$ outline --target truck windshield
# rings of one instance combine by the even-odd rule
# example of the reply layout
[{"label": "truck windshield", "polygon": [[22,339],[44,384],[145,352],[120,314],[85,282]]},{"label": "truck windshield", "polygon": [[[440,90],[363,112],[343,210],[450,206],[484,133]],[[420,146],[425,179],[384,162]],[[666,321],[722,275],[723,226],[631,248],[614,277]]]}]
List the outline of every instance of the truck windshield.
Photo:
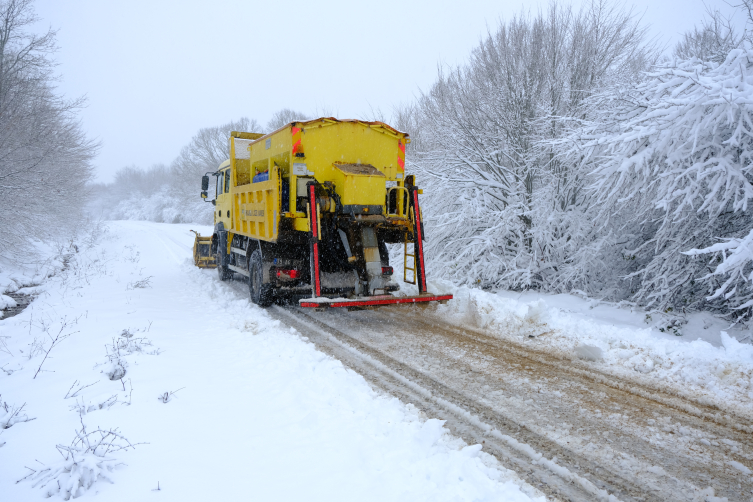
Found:
[{"label": "truck windshield", "polygon": [[220,172],[217,177],[216,192],[216,196],[222,194],[223,180],[223,172]]},{"label": "truck windshield", "polygon": [[232,170],[228,169],[224,172],[226,174],[225,175],[224,193],[228,193],[230,188],[231,171]]}]

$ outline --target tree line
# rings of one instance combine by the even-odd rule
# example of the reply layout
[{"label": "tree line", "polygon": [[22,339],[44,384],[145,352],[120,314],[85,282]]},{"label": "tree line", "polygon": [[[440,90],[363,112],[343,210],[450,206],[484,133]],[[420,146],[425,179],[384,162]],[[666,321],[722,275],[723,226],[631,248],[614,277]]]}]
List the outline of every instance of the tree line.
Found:
[{"label": "tree line", "polygon": [[99,144],[86,137],[77,120],[77,114],[84,103],[83,99],[65,99],[55,93],[55,31],[51,29],[42,34],[32,33],[32,27],[38,20],[34,13],[32,0],[0,0],[0,261],[28,262],[37,242],[68,236],[80,224],[86,202],[87,184],[93,177],[92,161]]},{"label": "tree line", "polygon": [[273,131],[294,120],[309,118],[306,114],[285,108],[275,113],[264,127],[253,119],[243,118],[220,125],[200,129],[169,166],[160,164],[144,169],[137,166],[129,166],[119,169],[115,174],[113,182],[90,185],[95,195],[90,206],[91,212],[109,219],[129,219],[173,223],[194,223],[211,224],[213,211],[199,198],[200,180],[205,173],[215,171],[221,163],[229,158],[229,138],[231,131],[266,132]]},{"label": "tree line", "polygon": [[[593,297],[669,311],[708,309],[726,313],[739,320],[749,318],[753,304],[753,222],[748,204],[753,196],[753,47],[749,31],[737,32],[731,20],[712,10],[702,24],[684,35],[669,56],[648,39],[638,16],[606,0],[594,0],[577,10],[553,0],[545,12],[517,15],[486,36],[461,67],[441,70],[435,83],[414,102],[397,109],[397,125],[413,134],[407,159],[423,185],[428,240],[426,254],[433,271],[456,282],[490,288],[582,293]],[[752,0],[746,0],[736,8],[747,16],[750,28]]]}]

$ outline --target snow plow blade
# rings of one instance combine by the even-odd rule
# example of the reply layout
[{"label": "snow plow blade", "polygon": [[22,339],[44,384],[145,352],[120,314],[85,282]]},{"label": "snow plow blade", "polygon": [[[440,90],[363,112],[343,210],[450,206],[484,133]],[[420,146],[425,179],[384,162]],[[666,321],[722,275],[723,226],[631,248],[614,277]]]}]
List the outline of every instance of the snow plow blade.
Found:
[{"label": "snow plow blade", "polygon": [[211,236],[202,237],[197,231],[189,230],[196,235],[193,248],[194,264],[200,268],[217,268],[216,258],[211,253],[211,248],[212,240]]},{"label": "snow plow blade", "polygon": [[321,297],[313,299],[300,299],[298,304],[302,307],[315,308],[335,307],[358,308],[364,308],[398,304],[425,303],[437,301],[443,303],[449,300],[453,299],[453,295],[444,295],[422,294],[417,296],[399,297],[388,295],[354,298],[355,299],[337,298],[332,299]]}]

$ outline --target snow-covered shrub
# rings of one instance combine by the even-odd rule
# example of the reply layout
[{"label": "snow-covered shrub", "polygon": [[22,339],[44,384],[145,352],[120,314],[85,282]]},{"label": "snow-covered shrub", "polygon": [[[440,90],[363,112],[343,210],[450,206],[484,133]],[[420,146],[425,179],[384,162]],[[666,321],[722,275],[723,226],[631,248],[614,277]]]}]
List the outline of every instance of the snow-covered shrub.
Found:
[{"label": "snow-covered shrub", "polygon": [[735,306],[735,310],[750,309],[753,305],[753,228],[743,239],[733,238],[725,238],[724,242],[718,243],[701,250],[695,249],[683,253],[689,255],[711,254],[714,256],[710,262],[721,261],[712,272],[706,275],[703,279],[712,279],[719,276],[725,279],[708,299],[713,300],[720,298],[727,300],[733,299]]},{"label": "snow-covered shrub", "polygon": [[150,340],[144,337],[136,337],[130,330],[126,329],[116,338],[112,338],[112,343],[106,346],[107,353],[105,367],[102,371],[110,380],[120,380],[126,375],[129,364],[125,357],[136,353],[144,354],[157,355],[160,353],[160,349],[155,348]]},{"label": "snow-covered shrub", "polygon": [[35,418],[31,418],[24,412],[25,404],[21,405],[20,407],[11,405],[3,401],[0,395],[0,433],[5,429],[12,427],[16,423],[28,422],[36,419]]},{"label": "snow-covered shrub", "polygon": [[123,464],[113,457],[114,453],[123,452],[133,448],[139,444],[131,444],[117,429],[104,430],[99,428],[93,431],[88,431],[82,420],[81,429],[76,431],[76,435],[70,445],[57,445],[56,447],[64,459],[38,470],[30,469],[34,471],[25,478],[32,482],[32,487],[42,489],[46,497],[57,495],[64,500],[81,497],[98,482],[103,481],[113,483],[110,474],[113,470]]},{"label": "snow-covered shrub", "polygon": [[156,192],[149,194],[138,192],[131,193],[126,199],[122,200],[109,210],[108,218],[119,220],[137,220],[170,223],[195,223],[210,224],[212,219],[212,212],[204,202],[196,196],[197,201],[189,201],[181,200],[172,187],[166,185],[159,188]]}]

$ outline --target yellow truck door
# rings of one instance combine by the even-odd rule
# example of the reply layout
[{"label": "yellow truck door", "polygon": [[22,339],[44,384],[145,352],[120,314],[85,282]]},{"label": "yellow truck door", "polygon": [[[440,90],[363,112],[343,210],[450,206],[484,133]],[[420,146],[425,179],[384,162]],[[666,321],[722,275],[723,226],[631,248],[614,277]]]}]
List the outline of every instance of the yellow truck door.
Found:
[{"label": "yellow truck door", "polygon": [[216,203],[215,224],[222,222],[224,225],[225,230],[232,230],[231,205],[231,197],[230,193],[231,179],[231,171],[228,167],[219,171],[219,175],[217,178],[217,190]]}]

